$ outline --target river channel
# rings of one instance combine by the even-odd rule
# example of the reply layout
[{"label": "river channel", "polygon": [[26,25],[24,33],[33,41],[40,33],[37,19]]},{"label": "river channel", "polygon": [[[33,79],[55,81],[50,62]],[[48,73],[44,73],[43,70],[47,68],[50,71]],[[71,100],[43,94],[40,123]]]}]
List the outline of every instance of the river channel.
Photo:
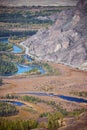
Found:
[{"label": "river channel", "polygon": [[[22,74],[36,68],[37,70],[38,68],[38,71],[42,74],[46,73],[45,72],[43,68],[41,67],[43,66],[36,65],[32,64],[34,65],[27,65],[29,66],[17,64],[16,63],[18,70],[15,74],[18,75],[18,74]],[[16,53],[21,53],[22,52],[22,48],[21,48],[14,44],[13,47],[13,51],[11,52],[18,54]],[[3,38],[5,37],[1,38],[0,37],[0,42],[9,43],[8,40],[8,38]],[[33,60],[33,59],[25,54],[24,55],[25,60],[26,59],[30,62],[34,61]],[[9,75],[3,75],[5,76],[9,76],[13,74],[7,74]]]},{"label": "river channel", "polygon": [[0,102],[4,102],[12,104],[18,106],[24,106],[25,104],[19,101],[15,101],[5,100],[0,100]]},{"label": "river channel", "polygon": [[17,93],[20,94],[27,94],[31,95],[44,96],[48,96],[52,97],[59,98],[72,102],[83,103],[87,103],[87,99],[76,97],[63,95],[53,94],[55,93],[51,93],[37,92],[23,92],[21,93]]}]

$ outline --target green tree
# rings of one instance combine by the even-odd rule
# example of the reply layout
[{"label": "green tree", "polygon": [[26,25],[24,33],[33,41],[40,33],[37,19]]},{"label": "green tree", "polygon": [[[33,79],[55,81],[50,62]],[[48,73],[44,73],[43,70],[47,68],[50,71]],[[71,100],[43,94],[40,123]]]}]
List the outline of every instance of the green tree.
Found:
[{"label": "green tree", "polygon": [[[59,128],[62,124],[63,119],[63,115],[59,112],[57,112],[53,114],[49,114],[48,119],[48,128],[49,130],[53,130]],[[60,124],[59,122],[60,120]]]},{"label": "green tree", "polygon": [[1,77],[0,80],[0,87],[3,83],[3,81]]}]

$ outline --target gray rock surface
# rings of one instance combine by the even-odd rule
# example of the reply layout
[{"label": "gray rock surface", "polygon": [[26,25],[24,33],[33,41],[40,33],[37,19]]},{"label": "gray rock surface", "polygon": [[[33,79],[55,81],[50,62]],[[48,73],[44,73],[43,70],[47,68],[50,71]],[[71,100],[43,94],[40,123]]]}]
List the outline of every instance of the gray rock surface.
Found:
[{"label": "gray rock surface", "polygon": [[37,34],[26,40],[24,43],[29,49],[29,53],[36,56],[40,59],[47,61],[51,61],[59,63],[64,63],[70,65],[77,66],[81,66],[85,63],[87,62],[87,4],[83,4],[85,5],[79,8],[79,3],[78,6],[79,9],[73,10],[68,10],[60,12],[54,25],[48,29],[45,29],[45,28],[38,31]]}]

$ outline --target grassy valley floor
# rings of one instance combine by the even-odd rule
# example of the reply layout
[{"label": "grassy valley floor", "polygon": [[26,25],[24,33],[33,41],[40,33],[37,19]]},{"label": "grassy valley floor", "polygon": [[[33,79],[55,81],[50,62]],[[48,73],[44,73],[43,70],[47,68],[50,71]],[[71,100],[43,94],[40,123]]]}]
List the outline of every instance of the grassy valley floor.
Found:
[{"label": "grassy valley floor", "polygon": [[[10,104],[9,105],[5,103],[5,107],[1,102],[0,108],[1,116],[5,111],[6,115],[0,117],[0,121],[1,125],[0,130],[10,130],[8,129],[13,130],[12,127],[16,127],[14,128],[18,130],[19,129],[15,126],[19,126],[21,130],[28,129],[32,129],[37,128],[36,130],[49,130],[54,130],[58,128],[58,130],[87,130],[87,103],[80,103],[68,101],[55,96],[42,96],[33,94],[28,94],[28,92],[42,93],[51,94],[63,95],[67,96],[71,96],[79,98],[87,99],[87,71],[83,71],[78,69],[71,68],[71,67],[59,64],[53,63],[48,62],[47,64],[43,62],[44,63],[38,63],[42,65],[46,71],[49,70],[50,73],[46,73],[47,74],[41,75],[34,75],[35,71],[38,72],[36,68],[33,72],[31,70],[29,75],[29,73],[24,75],[15,75],[7,77],[0,76],[0,101],[3,100],[16,101],[21,102],[25,104],[24,106],[15,106],[15,108],[14,113],[12,110],[14,106]],[[19,7],[1,7],[0,10],[0,14],[1,18],[0,23],[0,30],[1,28],[0,34],[4,34],[1,36],[7,36],[7,34],[12,34],[14,35],[8,39],[12,43],[16,43],[18,46],[20,42],[25,40],[29,35],[29,37],[34,34],[35,34],[37,30],[43,27],[49,28],[55,21],[56,20],[55,15],[64,9],[70,8],[72,7],[39,7],[39,8],[34,6],[28,7],[24,7],[17,8]],[[9,55],[3,53],[1,60],[2,59],[11,59],[8,61],[14,61],[22,63],[28,64],[28,61],[23,59],[22,55],[21,54],[15,55]],[[12,120],[12,124],[11,126],[11,122]],[[4,112],[3,111],[4,108]]]},{"label": "grassy valley floor", "polygon": [[[42,76],[38,77],[34,76],[29,77],[21,78],[21,76],[17,77],[15,76],[8,78],[3,79],[4,84],[0,87],[0,96],[3,96],[7,94],[8,93],[12,94],[13,93],[31,92],[44,92],[58,94],[66,95],[70,95],[74,96],[74,91],[76,92],[87,91],[87,86],[86,88],[87,82],[87,72],[75,69],[73,69],[69,67],[59,64],[50,63],[50,65],[59,71],[60,73],[59,75],[47,76]],[[61,99],[56,99],[52,97],[52,98],[50,97],[51,100],[54,100],[68,103],[68,102]],[[71,103],[71,104],[76,104],[80,107],[85,106],[85,104]],[[73,109],[72,105],[71,106],[70,108],[66,106],[67,109]],[[41,97],[39,98],[44,98],[45,100],[45,97]],[[47,96],[46,99],[47,101]],[[49,96],[48,99],[49,101]]]},{"label": "grassy valley floor", "polygon": [[[14,101],[15,99],[16,98],[10,96],[12,95],[17,96],[19,101],[20,100],[26,103],[28,107],[25,106],[21,107],[17,107],[19,111],[18,115],[6,117],[4,118],[10,120],[15,120],[17,119],[22,120],[26,120],[33,119],[40,120],[39,125],[41,124],[43,126],[40,126],[46,128],[47,128],[47,124],[46,126],[41,122],[47,123],[47,113],[53,113],[59,111],[60,111],[66,114],[63,115],[66,115],[67,114],[66,111],[69,112],[65,119],[64,117],[63,123],[65,122],[64,127],[60,128],[60,130],[71,130],[75,128],[78,128],[78,130],[86,130],[86,112],[82,117],[78,116],[81,115],[79,114],[85,112],[87,108],[87,104],[85,103],[79,103],[67,101],[66,100],[55,97],[47,96],[42,96],[31,94],[26,94],[26,92],[39,92],[52,93],[62,95],[66,95],[78,97],[78,95],[74,95],[74,92],[84,91],[87,92],[87,72],[71,68],[67,66],[59,64],[49,63],[50,65],[58,71],[60,72],[59,75],[39,76],[28,76],[24,77],[18,76],[17,77],[15,76],[7,78],[3,78],[3,83],[1,87],[0,85],[0,97],[3,98],[13,98]],[[75,123],[70,120],[73,120],[74,117],[76,121],[76,123]],[[84,129],[80,129],[79,125],[81,128],[85,128]],[[84,121],[83,123],[82,119],[83,117]],[[29,98],[27,97],[25,96],[29,96]],[[73,112],[74,110],[74,114]],[[68,128],[67,126],[68,124]]]},{"label": "grassy valley floor", "polygon": [[[70,67],[59,64],[49,63],[52,67],[59,71],[61,73],[58,75],[41,76],[39,77],[35,76],[19,77],[21,76],[17,77],[15,76],[7,78],[3,78],[3,84],[4,85],[0,86],[0,97],[3,98],[13,98],[8,96],[11,95],[15,95],[20,98],[17,99],[20,100],[26,100],[22,102],[25,102],[29,107],[24,106],[22,107],[17,107],[19,111],[20,112],[16,115],[14,116],[5,117],[5,119],[12,120],[17,120],[15,119],[24,120],[28,119],[26,120],[32,119],[41,120],[41,124],[43,121],[44,123],[47,122],[47,118],[46,115],[48,114],[42,114],[45,113],[53,113],[60,110],[66,112],[66,111],[70,113],[70,114],[66,116],[66,120],[64,117],[65,126],[62,128],[59,129],[62,130],[71,130],[75,128],[73,127],[78,127],[78,130],[80,130],[79,127],[79,122],[83,128],[86,128],[86,117],[83,117],[87,114],[85,113],[84,116],[79,119],[79,114],[84,112],[87,108],[87,105],[84,103],[79,103],[67,101],[56,97],[46,96],[42,96],[30,94],[23,94],[21,93],[32,92],[39,92],[52,93],[62,95],[77,96],[73,94],[75,93],[74,92],[84,91],[87,92],[87,86],[86,88],[87,82],[87,72],[71,68]],[[71,119],[72,121],[74,117],[76,121],[75,125],[73,120],[72,124],[72,126],[70,122]],[[78,110],[76,113],[79,113],[77,114],[71,112],[75,111]],[[32,98],[28,98],[25,96],[34,97]],[[82,118],[84,118],[84,122],[83,124]],[[24,95],[26,98],[23,99]],[[71,125],[70,126],[67,127],[67,125]],[[85,129],[80,129],[83,130],[87,130]],[[15,99],[16,98],[12,99],[15,100]],[[41,126],[42,127],[45,125]],[[41,118],[40,116],[41,114]]]}]

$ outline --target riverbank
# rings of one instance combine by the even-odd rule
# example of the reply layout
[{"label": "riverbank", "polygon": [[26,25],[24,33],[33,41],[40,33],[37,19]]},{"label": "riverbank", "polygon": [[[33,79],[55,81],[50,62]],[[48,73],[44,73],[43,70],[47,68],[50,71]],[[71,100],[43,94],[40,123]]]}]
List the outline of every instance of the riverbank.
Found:
[{"label": "riverbank", "polygon": [[[17,53],[18,56],[19,54],[22,55],[25,53],[25,48],[20,45],[18,40],[16,40],[16,41],[9,38],[8,41],[10,43],[19,47],[19,49],[20,47],[22,51]],[[20,41],[23,40],[22,38]]]},{"label": "riverbank", "polygon": [[24,42],[21,42],[20,44],[24,49],[25,47],[25,54],[38,61],[39,60],[40,62],[39,58],[36,57],[36,56],[29,53],[29,49],[25,44],[24,46]]},{"label": "riverbank", "polygon": [[[1,39],[0,40],[1,43],[2,41],[5,46],[9,44],[9,41],[10,42],[13,42],[11,43],[10,44],[12,44],[12,51],[8,53],[6,52],[8,51],[2,51],[1,59],[4,59],[4,62],[8,63],[7,62],[7,58],[8,60],[8,61],[15,65],[17,69],[18,70],[14,72],[16,73],[10,73],[11,69],[10,71],[7,71],[5,70],[7,69],[4,70],[3,65],[2,67],[4,72],[5,71],[3,74],[2,69],[0,70],[1,74],[1,76],[12,76],[13,74],[16,75],[22,74],[25,75],[31,75],[44,74],[45,72],[41,65],[39,63],[35,63],[34,60],[29,56],[25,54],[27,53],[24,53],[24,49],[26,49],[17,43],[10,41],[9,40],[9,38],[3,38]],[[9,66],[5,66],[6,69],[6,67],[9,68],[7,67]],[[23,48],[23,50],[21,49]]]},{"label": "riverbank", "polygon": [[[38,76],[40,77],[35,76],[16,78],[7,78],[3,79],[3,81],[4,83],[0,89],[0,95],[3,96],[7,94],[8,93],[18,93],[35,92],[39,92],[52,93],[60,95],[74,96],[71,92],[77,91],[75,92],[83,91],[87,91],[87,72],[86,72],[79,70],[75,69],[59,64],[54,64],[50,63],[50,65],[56,69],[58,69],[61,73],[61,75],[51,76],[53,75],[45,76]],[[62,106],[67,109],[70,110],[78,108],[84,108],[84,105],[78,103],[70,103],[69,101],[65,101],[62,99],[57,98],[53,97],[43,97],[42,95],[41,99],[49,100],[53,100],[57,102],[61,102]],[[66,104],[68,104],[69,103],[68,107]],[[36,97],[40,97],[38,96],[36,95]],[[73,106],[71,105],[73,104]]]},{"label": "riverbank", "polygon": [[[3,84],[0,88],[0,96],[5,97],[6,97],[8,93],[10,98],[12,94],[13,95],[18,96],[19,98],[27,100],[24,102],[23,100],[23,103],[27,102],[26,106],[28,106],[29,107],[22,106],[22,108],[17,106],[17,107],[19,111],[18,115],[14,116],[7,117],[4,119],[13,120],[26,120],[33,119],[33,118],[40,121],[40,123],[44,122],[47,123],[47,117],[43,115],[47,115],[50,111],[50,113],[54,113],[56,111],[60,110],[66,114],[66,110],[69,114],[70,113],[69,117],[66,116],[66,119],[64,118],[65,127],[69,126],[71,121],[74,120],[76,121],[77,123],[80,117],[78,114],[80,111],[82,112],[86,111],[87,107],[87,103],[72,102],[64,99],[53,96],[51,95],[55,94],[59,95],[63,95],[67,96],[81,98],[78,96],[76,96],[71,93],[72,92],[87,91],[87,72],[71,68],[70,67],[59,64],[48,63],[50,64],[50,65],[61,72],[61,75],[57,75],[53,76],[54,75],[44,76],[38,76],[40,77],[35,76],[16,78],[15,77],[11,78],[7,78],[3,79]],[[46,96],[42,95],[43,96],[33,94],[34,92],[39,93],[44,93],[51,94],[50,96]],[[22,100],[17,100],[13,99],[13,100],[22,102]],[[27,94],[28,92],[32,92],[32,94]],[[71,114],[75,113],[74,116]],[[83,119],[86,121],[86,118]],[[29,97],[28,99],[27,97],[28,95]],[[33,106],[29,105],[32,104]],[[44,128],[43,125],[42,128]],[[27,98],[22,98],[25,97]],[[83,99],[85,99],[87,100],[86,98]],[[60,130],[62,129],[61,127]]]}]

